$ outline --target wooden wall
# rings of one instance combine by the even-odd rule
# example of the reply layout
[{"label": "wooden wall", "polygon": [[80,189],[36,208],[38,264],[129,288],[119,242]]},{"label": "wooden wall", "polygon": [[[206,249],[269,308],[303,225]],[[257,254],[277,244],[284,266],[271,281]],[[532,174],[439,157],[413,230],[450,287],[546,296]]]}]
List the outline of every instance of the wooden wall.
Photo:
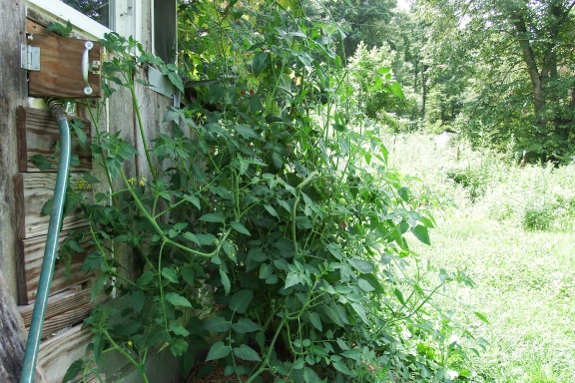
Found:
[{"label": "wooden wall", "polygon": [[20,68],[20,44],[26,43],[25,28],[25,3],[5,0],[0,0],[0,14],[2,18],[0,25],[0,58],[1,62],[0,69],[0,218],[2,222],[0,226],[0,270],[13,297],[17,299],[16,262],[15,249],[16,237],[14,193],[14,177],[18,170],[16,120],[18,107],[27,105],[26,71]]},{"label": "wooden wall", "polygon": [[[26,24],[24,2],[0,0],[0,10],[3,20],[0,24],[0,55],[2,62],[0,69],[0,174],[0,253],[0,270],[6,279],[10,291],[20,304],[18,308],[26,327],[29,326],[43,256],[49,217],[41,214],[42,206],[52,197],[55,180],[55,167],[41,172],[30,160],[35,153],[51,157],[60,132],[47,111],[28,106],[26,88],[26,72],[20,69],[19,45],[25,41]],[[44,369],[49,383],[60,382],[68,367],[75,359],[88,357],[86,349],[91,340],[90,329],[81,329],[82,321],[87,317],[92,306],[90,299],[90,281],[95,275],[79,271],[79,267],[91,249],[85,241],[86,252],[72,257],[70,279],[64,275],[65,263],[57,261],[53,280],[39,354],[39,362]],[[111,84],[117,90],[107,104],[107,111],[100,122],[99,131],[120,132],[121,137],[139,150],[140,154],[123,165],[127,176],[151,178],[146,161],[134,106],[130,102],[131,96],[127,90]],[[159,131],[168,132],[171,126],[162,123],[165,113],[173,101],[140,84],[135,85],[149,146]],[[74,146],[72,151],[80,157],[80,165],[71,168],[70,184],[77,188],[83,172],[88,171],[103,180],[105,174],[92,163],[91,155]],[[60,243],[74,229],[86,230],[88,223],[80,218],[78,211],[65,218]],[[139,273],[128,249],[124,248],[116,255],[129,271],[117,270],[134,280]],[[77,117],[86,119],[86,134],[89,139],[95,135],[95,128],[87,119],[89,106],[78,105]],[[42,32],[49,19],[35,13],[35,21],[28,20],[27,27],[37,34]],[[141,69],[136,77],[145,81],[148,75]],[[144,44],[149,46],[150,36],[143,36]],[[145,15],[142,20],[149,24],[149,15]]]}]

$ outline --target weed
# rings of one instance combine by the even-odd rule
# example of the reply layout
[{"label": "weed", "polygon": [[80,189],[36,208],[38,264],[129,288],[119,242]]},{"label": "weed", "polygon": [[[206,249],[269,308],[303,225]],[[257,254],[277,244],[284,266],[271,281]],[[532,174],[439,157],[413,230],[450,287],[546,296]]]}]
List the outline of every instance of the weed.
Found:
[{"label": "weed", "polygon": [[[503,159],[487,150],[473,151],[463,141],[448,147],[438,148],[432,137],[414,134],[397,139],[395,148],[390,157],[390,163],[404,173],[418,175],[419,181],[408,177],[408,184],[414,194],[427,190],[439,197],[453,201],[457,207],[430,206],[434,215],[440,217],[431,247],[415,246],[423,262],[430,262],[438,267],[447,266],[465,271],[477,284],[475,289],[446,290],[437,300],[437,305],[456,307],[452,302],[458,302],[470,310],[455,310],[453,320],[489,341],[486,354],[471,357],[471,382],[518,383],[571,383],[575,382],[575,334],[572,323],[575,291],[572,272],[575,268],[575,245],[573,241],[575,170],[573,165],[556,168],[544,165],[528,165],[523,169],[509,156]],[[471,196],[463,182],[456,183],[447,174],[470,174],[481,164],[481,179],[483,194],[472,201]],[[483,322],[470,312],[478,310],[485,312],[490,325]],[[457,162],[455,145],[460,147],[460,158]]]}]

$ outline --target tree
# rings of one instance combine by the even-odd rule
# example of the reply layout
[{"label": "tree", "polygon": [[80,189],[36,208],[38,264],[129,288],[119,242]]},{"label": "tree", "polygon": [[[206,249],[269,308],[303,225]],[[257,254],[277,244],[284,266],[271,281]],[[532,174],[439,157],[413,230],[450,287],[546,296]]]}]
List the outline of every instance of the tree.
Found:
[{"label": "tree", "polygon": [[[441,13],[442,17],[435,18],[433,27],[437,30],[448,25],[453,35],[457,35],[459,47],[460,61],[472,61],[479,80],[474,87],[477,98],[468,111],[481,122],[482,131],[487,130],[495,137],[515,137],[522,148],[528,150],[534,159],[560,161],[569,158],[573,151],[575,112],[575,80],[571,59],[574,52],[572,43],[574,20],[571,10],[575,1],[546,0],[535,2],[508,0],[475,0],[468,2],[457,0],[440,0],[427,3],[423,6],[429,16]],[[510,127],[508,116],[517,124]],[[497,129],[509,130],[500,135]]]},{"label": "tree", "polygon": [[394,10],[397,5],[396,0],[355,0],[335,1],[317,0],[319,1],[310,2],[305,5],[307,14],[311,17],[322,18],[331,22],[335,22],[348,29],[348,33],[343,43],[343,49],[340,49],[340,55],[347,57],[351,57],[355,52],[360,42],[364,42],[367,48],[379,47],[390,39],[394,34],[390,31],[392,20],[396,14]]}]

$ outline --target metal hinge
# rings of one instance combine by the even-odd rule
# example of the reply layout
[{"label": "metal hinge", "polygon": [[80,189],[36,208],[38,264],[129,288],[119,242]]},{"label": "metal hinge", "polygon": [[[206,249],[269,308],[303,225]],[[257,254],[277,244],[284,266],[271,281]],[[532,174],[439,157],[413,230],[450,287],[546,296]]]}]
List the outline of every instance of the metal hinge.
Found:
[{"label": "metal hinge", "polygon": [[31,71],[40,71],[40,47],[33,47],[27,44],[21,44],[21,68]]}]

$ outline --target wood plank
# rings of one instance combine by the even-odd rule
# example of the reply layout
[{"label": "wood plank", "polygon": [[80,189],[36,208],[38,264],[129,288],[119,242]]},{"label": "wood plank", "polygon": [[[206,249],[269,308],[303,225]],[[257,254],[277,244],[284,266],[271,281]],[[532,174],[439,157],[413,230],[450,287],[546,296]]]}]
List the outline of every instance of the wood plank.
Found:
[{"label": "wood plank", "polygon": [[22,361],[24,356],[26,337],[24,331],[22,320],[19,314],[14,301],[6,285],[1,270],[0,273],[0,369],[0,382],[15,382],[19,381],[22,369]]},{"label": "wood plank", "polygon": [[[85,47],[85,40],[67,38],[59,36],[39,34],[34,36],[29,45],[40,48],[40,71],[29,71],[29,96],[46,97],[51,96],[73,98],[101,98],[101,75],[89,72],[88,81],[94,93],[87,96],[84,92],[85,85],[82,74],[82,58]],[[96,61],[102,62],[101,43],[97,41],[91,41],[94,45],[89,54],[89,63]]]},{"label": "wood plank", "polygon": [[[153,150],[154,140],[161,134],[171,135],[172,132],[173,122],[165,123],[164,119],[169,107],[173,105],[173,99],[166,97],[139,83],[134,83],[135,91],[138,101],[142,118],[142,124],[149,150]],[[136,159],[137,173],[138,177],[143,176],[150,180],[151,175],[145,154],[141,132],[136,124],[136,147],[140,155]],[[165,170],[173,165],[166,160],[161,167],[156,158],[152,156],[153,167],[158,171]],[[142,73],[137,72],[135,78],[147,83],[147,77]]]},{"label": "wood plank", "polygon": [[[136,122],[136,116],[131,93],[129,89],[117,85],[112,82],[108,82],[108,85],[116,89],[108,102],[109,112],[108,128],[111,136],[119,132],[119,137],[131,145],[137,148],[136,138],[139,131]],[[123,267],[117,270],[121,275],[133,281],[137,279],[141,273],[131,248],[124,243],[118,243],[116,247],[116,260],[125,267]],[[122,168],[127,178],[136,177],[138,176],[135,165],[137,156],[134,156],[123,163]],[[112,181],[114,190],[120,190],[125,188],[123,180],[119,177]],[[142,151],[139,156],[146,156]]]},{"label": "wood plank", "polygon": [[[135,82],[135,91],[142,119],[142,125],[149,151],[153,150],[154,141],[158,136],[161,120],[158,122],[158,94],[142,84]],[[137,119],[136,120],[135,134],[136,148],[140,155],[136,157],[136,174],[138,178],[144,177],[148,180],[152,180],[151,170],[146,157],[143,139],[139,127]],[[146,83],[148,78],[138,71],[135,78]],[[153,165],[157,172],[160,168],[156,157],[152,156]]]},{"label": "wood plank", "polygon": [[26,22],[26,32],[33,35],[39,34],[43,34],[52,35],[56,36],[57,34],[53,32],[46,32],[46,27],[45,27],[39,23],[27,17]]},{"label": "wood plank", "polygon": [[[107,174],[103,166],[101,166],[102,159],[100,154],[92,153],[93,157],[93,169],[91,169],[89,173],[101,181],[101,182],[91,185],[95,193],[99,192],[102,193],[110,193],[110,187],[107,178]],[[76,115],[86,120],[91,120],[91,113],[96,117],[97,113],[96,100],[77,99],[76,102]],[[105,104],[102,108],[102,110],[98,121],[95,123],[91,122],[91,137],[97,137],[98,132],[103,133],[108,131],[108,115]],[[96,129],[96,124],[98,129]]]},{"label": "wood plank", "polygon": [[[21,1],[14,1],[0,0],[0,63],[0,202],[0,216],[2,220],[0,227],[0,267],[13,298],[17,298],[17,285],[15,271],[15,244],[16,236],[15,227],[14,178],[18,171],[17,166],[17,137],[16,128],[17,107],[27,105],[27,72],[20,67],[20,45],[26,42],[25,26],[26,12],[26,3]],[[3,378],[0,373],[0,382],[6,382],[10,381]]]},{"label": "wood plank", "polygon": [[[13,177],[14,195],[14,202],[16,222],[15,228],[15,232],[16,238],[21,238],[25,237],[25,221],[23,217],[25,213],[24,186],[24,178],[22,173],[18,173]],[[16,256],[19,254],[15,254]]]},{"label": "wood plank", "polygon": [[[53,295],[49,298],[45,318],[48,319],[79,307],[88,304],[90,301],[90,289],[79,290],[72,288]],[[18,306],[18,309],[24,321],[26,327],[30,326],[34,304],[24,305]]]},{"label": "wood plank", "polygon": [[62,380],[68,368],[74,361],[79,359],[88,360],[92,353],[86,349],[91,342],[92,336],[91,328],[86,328],[82,329],[82,325],[78,325],[54,337],[40,343],[38,355],[38,364],[42,366],[44,370],[49,383],[60,383]]},{"label": "wood plank", "polygon": [[[165,123],[163,121],[169,107],[173,104],[173,100],[154,91],[151,88],[136,82],[135,85],[135,92],[137,97],[142,118],[142,124],[149,151],[153,150],[154,140],[161,134],[171,135],[172,132],[173,122]],[[149,180],[153,179],[150,168],[147,161],[142,136],[136,121],[136,132],[135,136],[136,144],[136,148],[140,154],[136,159],[136,171],[138,179],[143,177]],[[151,156],[152,164],[158,174],[174,165],[169,161],[164,161],[161,165],[155,156]],[[136,74],[136,78],[147,83],[147,77],[139,71]],[[161,217],[162,222],[168,222],[170,215],[169,213]],[[163,201],[159,201],[158,208],[163,209],[166,207]]]},{"label": "wood plank", "polygon": [[[23,239],[16,245],[22,247],[23,261],[19,262],[18,266],[23,268],[23,271],[19,271],[18,275],[24,277],[24,280],[19,280],[18,286],[21,299],[21,304],[30,304],[35,300],[42,266],[45,246],[46,236],[41,236],[28,239]],[[88,273],[80,270],[81,265],[88,254],[92,252],[93,246],[88,243],[90,236],[86,235],[80,245],[87,251],[83,253],[78,253],[72,256],[70,267],[70,278],[68,279],[65,274],[65,270],[66,266],[64,261],[57,260],[55,266],[50,291],[50,296],[67,289],[72,286],[91,279],[94,275],[93,271]],[[61,233],[59,239],[58,248],[62,245],[68,236],[68,233]]]},{"label": "wood plank", "polygon": [[42,332],[41,340],[48,339],[52,335],[58,331],[63,329],[67,327],[71,327],[75,325],[79,324],[84,321],[84,319],[88,317],[93,306],[91,303],[89,303],[84,305],[55,316],[45,320]]},{"label": "wood plank", "polygon": [[18,154],[18,167],[19,171],[28,171],[23,169],[27,169],[27,161],[28,163],[27,154],[26,130],[27,118],[26,109],[22,107],[18,107],[17,112],[17,132]]},{"label": "wood plank", "polygon": [[[108,124],[108,131],[111,136],[119,132],[119,138],[120,138],[136,148],[137,148],[136,135],[139,130],[136,123],[136,115],[130,90],[124,87],[121,87],[110,81],[108,85],[116,90],[111,97],[108,104],[110,117]],[[136,173],[135,163],[136,155],[123,163],[122,168],[128,178],[138,175]],[[114,189],[118,190],[126,187],[119,176],[116,180],[113,180]],[[145,153],[141,152],[139,156],[145,156]]]},{"label": "wood plank", "polygon": [[[49,222],[49,215],[43,215],[42,210],[46,202],[53,197],[56,180],[56,174],[52,173],[21,173],[15,177],[16,194],[15,199],[17,211],[16,220],[18,233],[20,238],[30,238],[47,234]],[[69,230],[87,226],[87,221],[81,217],[81,212],[78,207],[64,218],[62,230]],[[78,191],[79,182],[82,178],[82,175],[77,173],[71,173],[69,182],[70,186]],[[86,193],[92,198],[92,192],[89,189]]]},{"label": "wood plank", "polygon": [[[50,112],[36,109],[19,107],[18,110],[18,163],[20,172],[38,172],[42,171],[30,160],[34,155],[44,155],[53,166],[45,172],[57,172],[57,167],[55,157],[55,148],[60,139],[60,134],[59,129]],[[70,166],[70,172],[92,172],[92,155],[90,150],[91,136],[91,125],[89,121],[81,119],[86,125],[83,130],[86,135],[87,141],[84,149],[78,144],[76,132],[72,129],[72,137],[71,154],[79,157],[79,165]]]}]

